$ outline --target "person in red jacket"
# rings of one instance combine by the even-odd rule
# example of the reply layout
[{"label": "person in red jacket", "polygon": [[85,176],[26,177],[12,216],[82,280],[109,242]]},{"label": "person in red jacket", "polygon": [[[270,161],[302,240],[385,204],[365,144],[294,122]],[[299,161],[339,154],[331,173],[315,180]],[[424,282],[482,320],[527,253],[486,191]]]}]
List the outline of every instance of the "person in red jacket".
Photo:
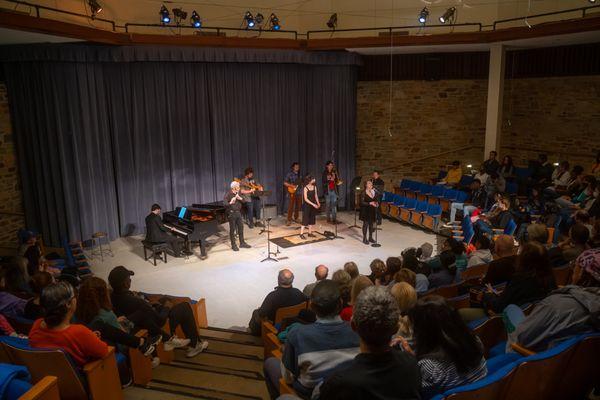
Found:
[{"label": "person in red jacket", "polygon": [[77,306],[77,301],[73,287],[68,282],[57,282],[46,287],[42,292],[40,299],[40,303],[46,311],[45,317],[35,321],[29,335],[29,343],[32,348],[58,348],[69,354],[77,365],[81,367],[90,362],[107,356],[109,350],[107,345],[93,332],[83,325],[70,323]]}]

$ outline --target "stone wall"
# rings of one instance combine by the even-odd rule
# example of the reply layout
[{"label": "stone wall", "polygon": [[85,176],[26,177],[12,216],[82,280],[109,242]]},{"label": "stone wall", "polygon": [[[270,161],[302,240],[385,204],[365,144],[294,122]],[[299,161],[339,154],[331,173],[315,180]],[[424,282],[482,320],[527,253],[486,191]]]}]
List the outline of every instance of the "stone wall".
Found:
[{"label": "stone wall", "polygon": [[[389,81],[358,81],[357,106],[357,175],[368,175],[374,168],[383,170],[386,186],[390,189],[403,177],[425,180],[437,175],[440,165],[445,165],[454,160],[461,160],[464,166],[471,164],[476,168],[483,159],[487,89],[487,80],[447,80],[443,81],[396,81],[393,86],[393,109],[391,137],[388,131],[389,107]],[[600,150],[600,76],[517,79],[506,81],[504,99],[504,118],[500,153],[512,155],[516,164],[526,166],[527,160],[536,158],[539,152],[546,152],[552,162],[564,159],[589,168],[596,150]]]},{"label": "stone wall", "polygon": [[392,130],[388,133],[389,111],[389,82],[380,81],[358,82],[357,105],[357,174],[363,176],[368,175],[374,168],[383,170],[386,187],[390,188],[403,177],[422,179],[428,179],[437,174],[440,165],[446,165],[455,160],[461,160],[466,165],[479,163],[482,155],[485,131],[487,80],[449,80],[445,81],[394,81],[393,88]]},{"label": "stone wall", "polygon": [[9,113],[6,85],[0,82],[0,248],[4,249],[16,247],[16,231],[25,225],[23,214],[23,207],[22,196],[19,173],[17,168],[16,155]]}]

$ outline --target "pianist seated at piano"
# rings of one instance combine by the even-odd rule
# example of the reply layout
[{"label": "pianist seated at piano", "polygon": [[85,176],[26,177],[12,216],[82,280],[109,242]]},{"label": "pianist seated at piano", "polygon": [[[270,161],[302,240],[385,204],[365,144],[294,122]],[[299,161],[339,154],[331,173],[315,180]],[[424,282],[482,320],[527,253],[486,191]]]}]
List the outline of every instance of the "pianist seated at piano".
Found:
[{"label": "pianist seated at piano", "polygon": [[256,226],[262,226],[260,221],[261,205],[261,199],[257,194],[263,190],[263,187],[257,183],[254,177],[254,172],[252,167],[247,167],[244,172],[244,176],[240,180],[240,191],[244,200],[246,208],[246,215],[249,228],[253,229],[256,221]]},{"label": "pianist seated at piano", "polygon": [[145,218],[146,228],[146,236],[145,240],[151,243],[168,243],[176,257],[180,257],[184,240],[168,233],[172,231],[172,229],[164,225],[160,216],[161,210],[160,206],[157,204],[153,204],[151,208],[151,213]]}]

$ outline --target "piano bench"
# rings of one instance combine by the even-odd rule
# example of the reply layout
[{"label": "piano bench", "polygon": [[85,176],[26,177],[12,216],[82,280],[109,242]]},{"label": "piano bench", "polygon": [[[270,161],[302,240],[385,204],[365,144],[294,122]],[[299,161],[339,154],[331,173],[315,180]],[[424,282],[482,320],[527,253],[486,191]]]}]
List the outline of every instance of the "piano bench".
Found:
[{"label": "piano bench", "polygon": [[[156,262],[157,258],[157,253],[161,253],[159,257],[165,263],[167,263],[167,250],[170,249],[170,245],[167,243],[154,243],[143,240],[142,243],[143,243],[144,259],[146,262],[148,259],[147,250],[151,251],[150,257],[154,258],[153,259],[154,266],[158,265]],[[164,259],[162,258],[164,254]]]}]

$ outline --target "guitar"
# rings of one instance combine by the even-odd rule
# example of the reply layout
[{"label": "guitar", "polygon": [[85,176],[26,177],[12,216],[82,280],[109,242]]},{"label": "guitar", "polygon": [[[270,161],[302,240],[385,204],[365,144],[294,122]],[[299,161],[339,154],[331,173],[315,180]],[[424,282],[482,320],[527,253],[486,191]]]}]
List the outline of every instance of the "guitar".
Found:
[{"label": "guitar", "polygon": [[297,191],[299,185],[294,185],[296,186],[286,186],[288,193],[293,194]]},{"label": "guitar", "polygon": [[246,189],[256,191],[262,191],[264,190],[263,186],[259,184],[253,183],[247,182],[249,183],[242,182],[242,180],[238,178],[234,178],[234,181],[240,183],[240,186],[244,187]]}]

